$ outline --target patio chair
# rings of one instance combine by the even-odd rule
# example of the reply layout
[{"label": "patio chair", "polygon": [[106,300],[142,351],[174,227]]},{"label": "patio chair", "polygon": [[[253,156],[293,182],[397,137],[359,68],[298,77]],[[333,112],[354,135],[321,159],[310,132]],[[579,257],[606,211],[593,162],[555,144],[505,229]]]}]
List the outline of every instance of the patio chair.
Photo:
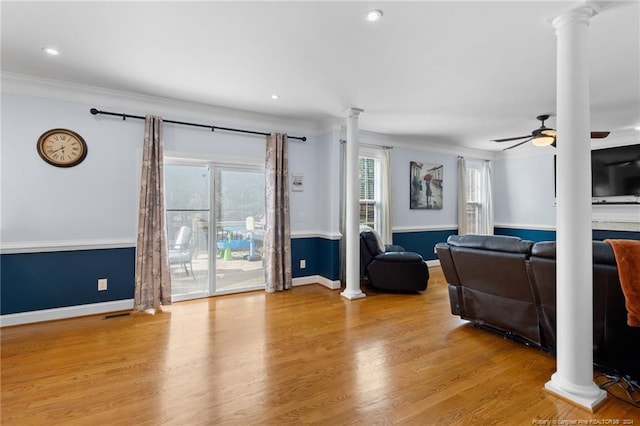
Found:
[{"label": "patio chair", "polygon": [[169,250],[169,264],[172,265],[179,264],[183,267],[187,276],[189,276],[189,269],[191,272],[191,276],[195,279],[192,266],[192,260],[194,248],[192,242],[192,229],[187,226],[182,226],[179,231],[174,244]]}]

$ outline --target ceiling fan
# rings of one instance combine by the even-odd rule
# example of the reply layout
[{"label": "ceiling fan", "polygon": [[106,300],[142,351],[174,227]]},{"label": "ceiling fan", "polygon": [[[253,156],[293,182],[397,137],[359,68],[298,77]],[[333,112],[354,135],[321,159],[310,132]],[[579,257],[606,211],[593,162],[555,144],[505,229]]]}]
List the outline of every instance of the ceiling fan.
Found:
[{"label": "ceiling fan", "polygon": [[[556,146],[556,130],[546,127],[544,123],[549,117],[548,113],[547,115],[540,115],[536,117],[541,123],[540,127],[532,131],[530,135],[494,140],[492,141],[500,143],[524,139],[525,140],[509,147],[504,149],[504,151],[517,147],[527,142],[531,141],[536,146],[547,146],[549,145]],[[596,139],[601,138],[605,138],[611,133],[607,131],[591,131],[591,138]]]}]

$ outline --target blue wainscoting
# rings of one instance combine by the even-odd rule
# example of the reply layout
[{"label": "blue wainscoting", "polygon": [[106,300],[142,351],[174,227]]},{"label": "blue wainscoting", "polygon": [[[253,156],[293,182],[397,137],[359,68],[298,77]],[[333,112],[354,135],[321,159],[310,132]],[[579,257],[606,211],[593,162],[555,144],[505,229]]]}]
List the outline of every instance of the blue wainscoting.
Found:
[{"label": "blue wainscoting", "polygon": [[[135,247],[119,248],[8,254],[0,254],[0,313],[3,315],[40,310],[130,299],[134,297],[135,263]],[[105,277],[108,281],[108,289],[104,291],[97,291],[97,281]]]},{"label": "blue wainscoting", "polygon": [[[135,247],[117,248],[5,254],[0,254],[0,314],[4,315],[130,299],[134,298],[135,262]],[[292,238],[292,274],[294,278],[317,275],[333,280],[339,280],[339,241],[320,237]],[[97,291],[97,281],[105,277],[108,281],[108,291]],[[306,269],[300,269],[300,259],[306,259]]]},{"label": "blue wainscoting", "polygon": [[545,241],[556,241],[556,230],[542,230],[532,229],[516,228],[512,228],[494,227],[494,234],[498,235],[515,236],[525,240],[528,240],[536,242]]},{"label": "blue wainscoting", "polygon": [[593,230],[593,240],[616,239],[623,239],[640,240],[640,232],[628,231],[599,230]]},{"label": "blue wainscoting", "polygon": [[[339,240],[316,237],[306,237],[302,238],[292,238],[291,242],[292,250],[292,274],[293,278],[308,276],[319,275],[332,281],[339,280]],[[300,262],[303,258],[306,262],[306,269],[300,269]]]},{"label": "blue wainscoting", "polygon": [[405,250],[418,253],[426,260],[434,260],[438,259],[437,255],[434,252],[435,245],[440,242],[445,242],[450,235],[456,235],[458,231],[454,228],[449,230],[420,231],[404,232],[397,232],[393,234],[393,243],[401,246],[405,248]]},{"label": "blue wainscoting", "polygon": [[[536,242],[543,241],[556,241],[556,232],[552,230],[541,230],[517,228],[496,227],[494,231],[495,235],[507,235],[520,237],[520,238]],[[640,232],[628,231],[604,230],[593,230],[593,240],[616,239],[625,239],[640,240]]]}]

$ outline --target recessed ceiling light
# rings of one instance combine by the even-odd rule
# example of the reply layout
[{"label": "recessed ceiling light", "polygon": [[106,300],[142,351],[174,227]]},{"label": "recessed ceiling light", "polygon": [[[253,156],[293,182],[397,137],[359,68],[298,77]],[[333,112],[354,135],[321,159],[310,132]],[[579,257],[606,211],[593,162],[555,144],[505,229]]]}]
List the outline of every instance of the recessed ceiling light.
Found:
[{"label": "recessed ceiling light", "polygon": [[384,13],[380,10],[375,9],[370,11],[369,11],[366,16],[366,20],[369,22],[375,22],[379,20],[380,20]]},{"label": "recessed ceiling light", "polygon": [[43,47],[42,50],[47,54],[52,56],[56,56],[60,54],[58,50],[54,48],[50,47]]},{"label": "recessed ceiling light", "polygon": [[634,129],[637,131],[640,131],[640,125],[638,127],[637,125]]},{"label": "recessed ceiling light", "polygon": [[272,94],[271,97],[271,99],[275,100],[279,99],[279,95],[275,94]]}]

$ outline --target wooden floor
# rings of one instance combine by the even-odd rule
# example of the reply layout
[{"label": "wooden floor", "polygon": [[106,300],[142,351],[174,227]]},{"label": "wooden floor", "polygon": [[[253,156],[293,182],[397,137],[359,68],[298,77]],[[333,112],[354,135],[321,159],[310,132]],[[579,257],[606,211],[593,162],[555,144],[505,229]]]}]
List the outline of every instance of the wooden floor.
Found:
[{"label": "wooden floor", "polygon": [[319,285],[299,286],[288,292],[273,294],[257,292],[176,303],[160,314],[112,318],[90,317],[2,329],[1,399],[1,425],[119,425],[316,424],[509,425],[557,424],[640,424],[640,409],[610,397],[594,415],[543,392],[543,386],[555,370],[555,360],[547,354],[474,327],[450,314],[446,285],[439,268],[432,268],[429,288],[422,295],[378,294],[367,290],[367,298],[351,301]]}]

